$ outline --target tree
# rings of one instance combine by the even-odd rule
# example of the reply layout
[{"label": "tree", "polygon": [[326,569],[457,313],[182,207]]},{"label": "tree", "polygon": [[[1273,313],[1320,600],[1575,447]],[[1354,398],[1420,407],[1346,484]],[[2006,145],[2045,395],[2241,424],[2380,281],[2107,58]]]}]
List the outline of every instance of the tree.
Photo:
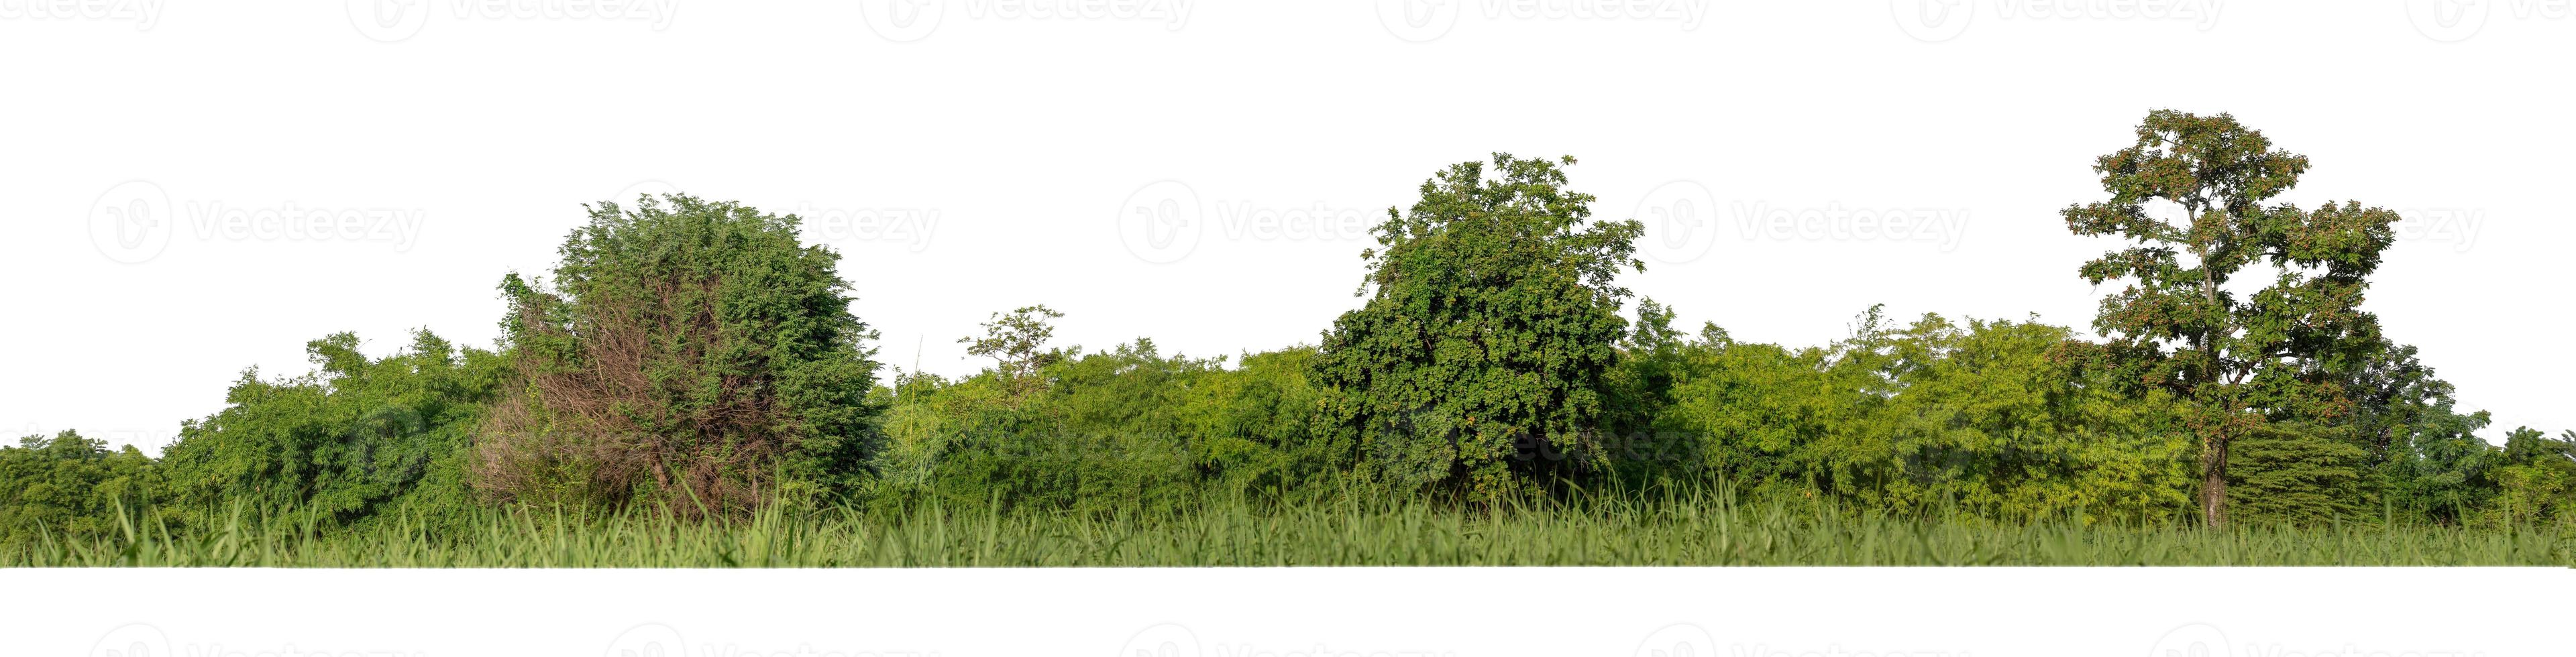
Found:
[{"label": "tree", "polygon": [[1022,393],[1031,391],[1034,375],[1059,355],[1043,347],[1055,332],[1051,320],[1061,319],[1064,315],[1041,304],[1016,309],[1007,314],[994,313],[990,320],[981,324],[985,331],[984,338],[962,337],[957,342],[969,345],[969,355],[988,357],[996,361],[995,371],[1013,383],[1013,390]]},{"label": "tree", "polygon": [[[2112,359],[2143,384],[2165,387],[2191,404],[2190,424],[2201,445],[2202,506],[2205,523],[2215,527],[2226,522],[2226,473],[2230,443],[2274,419],[2318,419],[2336,416],[2347,403],[2335,385],[2317,373],[2343,370],[2371,354],[2379,341],[2376,317],[2359,309],[2367,281],[2392,239],[2396,213],[2350,201],[2303,210],[2291,204],[2262,205],[2291,187],[2310,166],[2306,157],[2273,149],[2269,140],[2224,114],[2208,117],[2156,109],[2137,127],[2135,144],[2099,158],[2093,168],[2110,199],[2067,207],[2061,214],[2077,236],[2116,236],[2132,243],[2084,264],[2078,273],[2094,285],[2125,279],[2129,286],[2103,300],[2094,327],[2113,342]],[[2269,263],[2274,280],[2246,299],[2228,287],[2248,264]]]},{"label": "tree", "polygon": [[67,429],[48,439],[41,436],[24,436],[15,447],[0,445],[0,548],[11,547],[49,536],[57,540],[98,538],[118,531],[120,511],[139,525],[153,485],[152,461],[130,445],[111,451],[104,441],[85,438]]},{"label": "tree", "polygon": [[512,273],[500,285],[513,307],[503,326],[528,383],[498,407],[480,454],[479,485],[509,500],[616,505],[638,492],[653,493],[676,512],[740,510],[762,503],[785,486],[797,491],[838,490],[857,482],[875,445],[872,350],[862,345],[874,333],[848,310],[850,283],[837,274],[838,253],[799,242],[797,216],[768,214],[736,203],[670,195],[644,198],[631,209],[602,202],[561,247],[552,289]]},{"label": "tree", "polygon": [[1324,338],[1315,362],[1317,384],[1334,391],[1325,419],[1357,452],[1352,457],[1370,476],[1401,488],[1445,487],[1460,494],[1486,499],[1526,485],[1512,475],[1581,471],[1596,449],[1604,405],[1602,390],[1627,322],[1618,313],[1629,292],[1613,283],[1621,268],[1644,269],[1632,253],[1642,227],[1637,221],[1593,221],[1589,206],[1594,196],[1565,190],[1567,157],[1555,163],[1497,153],[1490,166],[1470,161],[1444,169],[1419,187],[1420,199],[1405,212],[1390,208],[1387,219],[1372,230],[1379,246],[1362,253],[1371,270],[1357,295],[1370,297],[1363,308],[1342,314]]},{"label": "tree", "polygon": [[226,393],[224,409],[201,419],[187,421],[158,464],[168,490],[160,499],[174,518],[191,525],[220,521],[234,501],[265,509],[293,509],[334,524],[355,523],[400,507],[416,518],[450,521],[462,519],[472,502],[462,466],[487,405],[504,389],[510,363],[502,356],[486,350],[456,347],[426,330],[419,330],[406,350],[380,358],[367,358],[355,333],[341,332],[305,343],[313,371],[295,377],[262,379],[256,370],[245,371]]}]

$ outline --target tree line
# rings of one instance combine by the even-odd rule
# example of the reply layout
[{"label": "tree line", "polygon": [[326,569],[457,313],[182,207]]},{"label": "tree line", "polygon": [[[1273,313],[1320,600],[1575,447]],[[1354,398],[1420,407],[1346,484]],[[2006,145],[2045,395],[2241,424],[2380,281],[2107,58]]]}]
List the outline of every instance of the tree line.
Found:
[{"label": "tree line", "polygon": [[2098,338],[2032,320],[1889,317],[1872,307],[1836,342],[1804,348],[1736,341],[1714,323],[1687,332],[1673,309],[1620,287],[1619,274],[1640,271],[1638,221],[1594,219],[1591,197],[1568,187],[1572,160],[1496,156],[1442,168],[1373,230],[1357,307],[1334,319],[1316,344],[1222,358],[1166,354],[1148,338],[1102,350],[1049,344],[1063,314],[1039,304],[996,314],[963,343],[993,366],[959,379],[880,367],[833,250],[801,243],[797,218],[679,194],[597,204],[565,241],[550,276],[507,275],[498,287],[508,306],[494,350],[460,347],[423,330],[395,354],[370,358],[347,332],[308,342],[312,372],[276,379],[245,371],[213,415],[186,422],[158,459],[65,432],[0,448],[0,541],[106,534],[139,518],[182,530],[216,524],[242,508],[287,509],[328,528],[399,518],[433,527],[491,506],[708,517],[792,501],[1104,512],[1176,512],[1213,495],[1292,504],[1352,496],[1428,498],[1467,507],[1690,487],[1896,513],[2099,522],[2425,523],[2489,527],[2569,520],[2576,511],[2576,434],[2514,429],[2500,448],[2478,437],[2489,415],[2456,411],[2453,390],[2362,308],[2370,277],[2393,242],[2395,213],[2349,201],[2306,208],[2274,202],[2310,165],[2232,118],[2155,110],[2136,128],[2136,140],[2093,163],[2105,194],[2063,210],[2071,234],[2117,238],[2120,247],[2077,266],[2077,276],[2108,290],[2092,326]]}]

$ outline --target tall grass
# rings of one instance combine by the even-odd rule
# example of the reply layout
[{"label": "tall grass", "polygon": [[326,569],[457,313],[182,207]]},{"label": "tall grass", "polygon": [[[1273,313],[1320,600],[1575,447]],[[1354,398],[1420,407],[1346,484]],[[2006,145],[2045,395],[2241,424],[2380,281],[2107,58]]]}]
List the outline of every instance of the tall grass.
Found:
[{"label": "tall grass", "polygon": [[1816,505],[1740,504],[1723,494],[1476,509],[1352,498],[1337,502],[1279,505],[1216,499],[1180,513],[1045,513],[919,505],[904,509],[804,508],[778,503],[747,517],[687,521],[666,513],[584,514],[564,511],[492,510],[444,532],[399,516],[350,529],[324,530],[297,514],[237,511],[222,524],[185,532],[126,516],[117,535],[79,540],[50,537],[4,549],[0,566],[482,567],[742,567],[1707,565],[2576,565],[2576,533],[2564,526],[2488,529],[2374,524],[2312,527],[2244,526],[2215,532],[2187,524],[2013,523],[1839,512]]}]

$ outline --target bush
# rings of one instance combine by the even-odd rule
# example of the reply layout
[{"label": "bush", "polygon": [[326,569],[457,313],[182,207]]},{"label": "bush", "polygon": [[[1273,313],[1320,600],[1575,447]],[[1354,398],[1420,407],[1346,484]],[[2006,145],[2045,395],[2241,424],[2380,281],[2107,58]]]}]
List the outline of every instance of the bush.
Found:
[{"label": "bush", "polygon": [[746,510],[771,497],[846,490],[860,482],[877,441],[872,422],[879,409],[868,399],[876,365],[861,342],[873,335],[848,309],[850,284],[836,273],[837,253],[799,243],[797,217],[767,214],[733,203],[670,195],[643,199],[630,210],[602,202],[564,244],[551,288],[511,273],[500,286],[514,308],[503,325],[527,384],[503,400],[477,453],[476,485],[499,498],[529,503],[616,507],[642,495],[685,514]]},{"label": "bush", "polygon": [[1371,269],[1365,288],[1375,290],[1363,307],[1338,317],[1315,358],[1315,381],[1331,392],[1325,409],[1333,437],[1359,451],[1355,464],[1367,478],[1403,490],[1437,490],[1467,499],[1493,500],[1543,488],[1583,475],[1598,455],[1597,435],[1605,417],[1604,387],[1626,327],[1618,312],[1629,292],[1612,281],[1619,269],[1643,267],[1633,256],[1638,222],[1590,220],[1592,196],[1565,190],[1566,177],[1557,163],[1495,154],[1491,173],[1478,161],[1454,165],[1421,184],[1419,202],[1373,229],[1380,246],[1363,254]]},{"label": "bush", "polygon": [[87,439],[68,429],[49,439],[41,436],[24,436],[16,447],[0,446],[0,546],[32,541],[48,535],[58,540],[102,539],[116,532],[119,515],[131,518],[149,501],[152,478],[150,459],[131,446],[112,451],[101,441]]},{"label": "bush", "polygon": [[260,508],[294,508],[332,524],[354,523],[398,508],[424,518],[455,518],[473,503],[463,476],[463,462],[486,403],[493,399],[509,377],[507,360],[487,350],[459,349],[426,330],[415,332],[409,348],[380,359],[366,358],[354,333],[339,333],[307,343],[306,352],[316,370],[293,378],[266,380],[247,370],[226,394],[227,407],[204,419],[187,422],[158,465],[167,490],[162,499],[173,520],[199,525],[222,516],[237,502]]}]

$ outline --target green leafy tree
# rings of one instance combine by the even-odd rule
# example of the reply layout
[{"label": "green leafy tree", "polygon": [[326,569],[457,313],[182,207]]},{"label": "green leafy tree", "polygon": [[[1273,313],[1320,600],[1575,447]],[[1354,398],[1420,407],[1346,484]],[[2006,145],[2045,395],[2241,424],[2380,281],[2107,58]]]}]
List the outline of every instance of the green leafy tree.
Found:
[{"label": "green leafy tree", "polygon": [[962,337],[957,342],[968,345],[968,355],[992,358],[996,361],[995,371],[1013,384],[1012,389],[1023,394],[1032,388],[1035,373],[1061,355],[1046,349],[1045,344],[1054,334],[1053,321],[1062,318],[1064,314],[1040,304],[1016,309],[1007,314],[997,313],[981,325],[985,331],[984,337]]},{"label": "green leafy tree", "polygon": [[2188,505],[2192,480],[2172,403],[2161,390],[2132,396],[2069,351],[2087,348],[2068,329],[2029,322],[1971,320],[1963,325],[1929,313],[1910,325],[1890,325],[1875,308],[1861,317],[1852,336],[1829,347],[1796,350],[1727,340],[1712,326],[1701,340],[1679,346],[1669,399],[1656,419],[1657,439],[1678,441],[1706,473],[1760,497],[1827,498],[1865,508],[1924,513],[1950,513],[2020,520],[2078,515],[2088,520],[2159,518]]},{"label": "green leafy tree", "polygon": [[125,518],[139,522],[156,482],[151,460],[130,445],[113,451],[104,442],[85,438],[67,429],[50,438],[27,435],[15,446],[0,446],[0,547],[16,546],[45,538],[78,540],[106,536],[119,530],[120,507]]},{"label": "green leafy tree", "polygon": [[2554,439],[2527,427],[2520,427],[2509,433],[2501,455],[2503,464],[2492,473],[2498,489],[2497,497],[2487,513],[2491,523],[2497,524],[2576,520],[2576,431],[2567,431]]},{"label": "green leafy tree", "polygon": [[[2062,214],[2075,235],[2119,237],[2131,243],[2083,265],[2079,275],[2096,285],[2123,280],[2129,285],[2104,299],[2093,326],[2115,344],[2112,357],[2140,382],[2165,388],[2191,404],[2190,424],[2200,442],[2203,519],[2212,527],[2225,523],[2230,442],[2274,419],[2322,420],[2339,415],[2346,402],[2335,384],[2315,372],[2340,370],[2370,355],[2379,343],[2377,319],[2360,309],[2367,280],[2392,240],[2396,213],[2351,202],[2305,210],[2289,204],[2263,205],[2291,187],[2310,166],[2305,157],[2274,149],[2268,139],[2224,114],[2212,117],[2156,109],[2137,127],[2135,144],[2099,158],[2094,167],[2110,199],[2067,207]],[[2229,286],[2249,265],[2270,264],[2271,281],[2247,298]]]},{"label": "green leafy tree", "polygon": [[2462,523],[2495,500],[2493,468],[2501,464],[2499,450],[2473,434],[2491,423],[2486,411],[2463,414],[2454,410],[2454,385],[2437,378],[2434,370],[2420,362],[2415,346],[2389,345],[2347,371],[2330,373],[2353,401],[2352,409],[2336,424],[2369,452],[2370,493],[2379,497],[2391,513],[2402,512],[2408,517],[2446,524]]},{"label": "green leafy tree", "polygon": [[1326,335],[1315,362],[1317,383],[1335,392],[1326,419],[1357,453],[1351,458],[1372,478],[1402,488],[1444,487],[1464,496],[1490,498],[1534,483],[1527,477],[1564,475],[1583,470],[1596,451],[1604,414],[1603,388],[1627,323],[1618,312],[1630,292],[1613,281],[1619,270],[1644,268],[1633,256],[1639,222],[1591,220],[1591,195],[1565,190],[1567,157],[1557,162],[1495,154],[1490,164],[1468,161],[1443,170],[1420,186],[1420,199],[1406,212],[1390,208],[1387,220],[1373,230],[1379,246],[1362,254],[1372,271],[1358,294],[1369,296],[1364,307],[1341,315]]},{"label": "green leafy tree", "polygon": [[498,408],[477,475],[481,486],[506,498],[536,503],[620,504],[642,491],[680,512],[739,510],[780,494],[842,490],[860,480],[875,444],[872,351],[862,344],[874,334],[848,309],[850,284],[837,273],[838,253],[800,243],[796,216],[768,214],[740,204],[669,195],[627,207],[602,202],[563,245],[551,288],[511,273],[500,286],[514,308],[503,325],[528,384]]},{"label": "green leafy tree", "polygon": [[305,350],[314,370],[292,378],[262,379],[256,370],[245,371],[226,393],[226,407],[204,418],[186,422],[158,465],[166,490],[159,501],[172,518],[188,525],[218,520],[238,502],[262,512],[291,510],[336,525],[354,523],[398,509],[422,520],[460,520],[473,505],[462,466],[486,406],[505,386],[510,366],[504,357],[486,350],[458,347],[423,329],[405,349],[379,359],[366,356],[356,334],[343,332],[307,342]]}]

